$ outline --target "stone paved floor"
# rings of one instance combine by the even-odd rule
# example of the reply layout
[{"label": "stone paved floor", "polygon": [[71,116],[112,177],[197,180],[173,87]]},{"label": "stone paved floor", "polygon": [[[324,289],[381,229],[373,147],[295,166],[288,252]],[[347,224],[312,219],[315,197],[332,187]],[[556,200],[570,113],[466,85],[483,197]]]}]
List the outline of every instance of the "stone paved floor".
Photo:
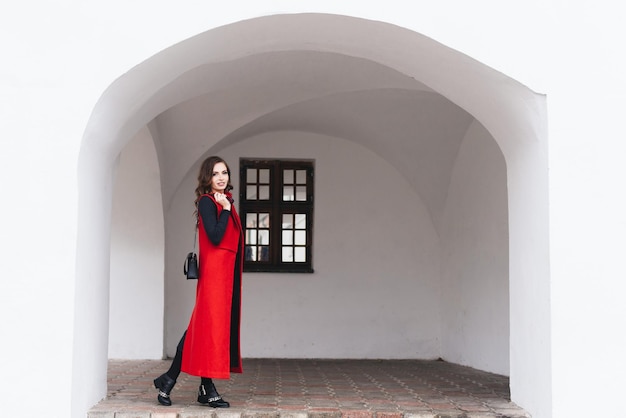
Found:
[{"label": "stone paved floor", "polygon": [[247,418],[251,417],[328,418],[508,418],[531,417],[527,413],[510,401],[507,377],[439,361],[391,360],[336,360],[244,359],[244,374],[232,374],[231,380],[215,380],[219,393],[232,404],[229,409],[215,409],[196,403],[196,395],[199,378],[182,373],[171,395],[173,402],[171,407],[160,406],[156,400],[157,392],[151,381],[169,368],[170,361],[148,360],[113,360],[109,361],[107,398],[93,407],[89,413],[88,418]]}]

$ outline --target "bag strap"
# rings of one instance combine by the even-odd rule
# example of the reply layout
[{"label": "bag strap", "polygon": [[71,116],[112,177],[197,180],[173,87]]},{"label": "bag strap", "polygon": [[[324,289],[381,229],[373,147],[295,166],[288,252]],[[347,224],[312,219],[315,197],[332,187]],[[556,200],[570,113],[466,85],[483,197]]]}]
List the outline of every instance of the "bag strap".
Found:
[{"label": "bag strap", "polygon": [[199,225],[199,205],[196,210],[197,214],[195,228],[194,238],[193,243],[193,251],[195,254],[196,250],[197,237]]}]

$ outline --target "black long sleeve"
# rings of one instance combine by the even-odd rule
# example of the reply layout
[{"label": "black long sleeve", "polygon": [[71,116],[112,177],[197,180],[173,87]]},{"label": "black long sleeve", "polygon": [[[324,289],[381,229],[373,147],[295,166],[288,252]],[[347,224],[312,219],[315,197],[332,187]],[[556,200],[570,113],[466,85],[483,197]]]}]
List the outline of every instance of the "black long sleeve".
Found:
[{"label": "black long sleeve", "polygon": [[209,239],[214,245],[218,245],[221,241],[224,235],[231,213],[229,210],[223,209],[218,220],[217,215],[217,211],[216,204],[208,197],[204,196],[199,199],[198,209],[204,225],[205,230]]}]

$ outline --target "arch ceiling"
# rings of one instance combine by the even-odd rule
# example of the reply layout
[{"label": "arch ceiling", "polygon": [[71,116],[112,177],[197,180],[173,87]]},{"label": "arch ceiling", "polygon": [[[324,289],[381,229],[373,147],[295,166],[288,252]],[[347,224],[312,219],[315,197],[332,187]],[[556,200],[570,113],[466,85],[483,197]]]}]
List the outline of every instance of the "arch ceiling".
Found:
[{"label": "arch ceiling", "polygon": [[226,62],[203,65],[180,77],[177,83],[194,84],[201,94],[176,104],[158,115],[150,125],[160,155],[164,200],[167,204],[191,166],[213,145],[213,151],[261,133],[285,130],[305,131],[351,140],[375,152],[396,167],[424,200],[436,225],[443,210],[451,173],[458,149],[467,129],[474,119],[471,115],[422,83],[393,69],[372,61],[336,53],[297,50],[268,52],[244,57]]},{"label": "arch ceiling", "polygon": [[415,32],[386,23],[335,15],[301,14],[260,17],[212,29],[171,47],[146,60],[116,80],[102,96],[87,126],[82,150],[85,162],[91,158],[112,163],[129,139],[147,125],[152,133],[160,160],[164,203],[167,208],[176,189],[189,170],[207,152],[217,152],[225,146],[261,133],[282,130],[299,130],[345,138],[369,148],[398,169],[424,201],[437,228],[457,151],[468,127],[475,122],[484,126],[493,136],[506,157],[521,143],[535,140],[545,127],[541,124],[529,125],[526,117],[542,110],[538,97],[524,86],[470,58]]}]

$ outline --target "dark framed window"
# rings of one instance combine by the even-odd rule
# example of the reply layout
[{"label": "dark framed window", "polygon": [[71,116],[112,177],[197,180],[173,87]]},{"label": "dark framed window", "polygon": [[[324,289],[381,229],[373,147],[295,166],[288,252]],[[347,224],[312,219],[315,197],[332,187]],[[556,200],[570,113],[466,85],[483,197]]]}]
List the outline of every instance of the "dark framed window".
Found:
[{"label": "dark framed window", "polygon": [[244,230],[244,272],[313,272],[312,263],[313,207],[314,194],[313,190],[314,166],[313,161],[283,160],[240,159],[240,213]]}]

